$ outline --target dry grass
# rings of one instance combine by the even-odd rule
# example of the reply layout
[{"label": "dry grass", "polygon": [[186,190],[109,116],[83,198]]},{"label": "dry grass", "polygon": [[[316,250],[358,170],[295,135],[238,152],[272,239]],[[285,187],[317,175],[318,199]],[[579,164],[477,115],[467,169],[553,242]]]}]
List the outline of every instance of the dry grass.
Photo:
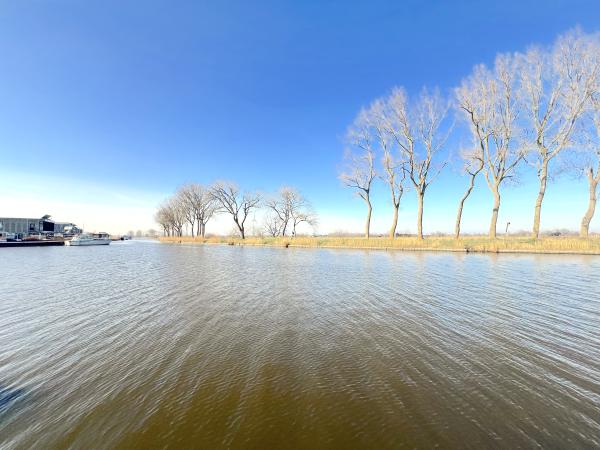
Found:
[{"label": "dry grass", "polygon": [[205,238],[178,237],[166,238],[160,238],[161,242],[172,243],[217,244],[286,247],[327,248],[371,249],[414,251],[419,250],[469,252],[485,252],[502,253],[507,252],[585,254],[600,254],[600,237],[585,238],[571,237],[544,237],[537,240],[526,237],[501,237],[495,240],[482,236],[465,237],[457,240],[450,236],[434,237],[427,237],[421,241],[415,237],[398,237],[394,239],[382,237],[373,237],[369,239],[357,237],[306,237],[300,236],[295,238],[287,237],[249,237],[244,240],[236,237],[213,236]]}]

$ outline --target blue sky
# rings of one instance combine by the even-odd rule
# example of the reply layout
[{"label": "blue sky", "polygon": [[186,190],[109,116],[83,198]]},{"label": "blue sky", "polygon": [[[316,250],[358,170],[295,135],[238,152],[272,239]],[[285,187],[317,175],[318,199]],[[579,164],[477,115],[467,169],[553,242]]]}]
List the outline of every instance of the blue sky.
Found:
[{"label": "blue sky", "polygon": [[[577,25],[594,32],[600,27],[600,5],[593,1],[411,1],[399,2],[301,1],[258,2],[144,1],[3,1],[0,5],[0,216],[53,214],[56,218],[116,232],[153,227],[152,212],[161,199],[185,181],[209,182],[228,178],[251,190],[274,191],[282,184],[297,186],[313,203],[321,216],[321,231],[362,229],[364,205],[336,179],[344,151],[343,134],[361,107],[400,84],[413,94],[425,86],[438,86],[447,93],[479,62],[490,63],[498,52],[522,50],[532,43],[549,44],[557,35]],[[587,200],[585,183],[564,175],[549,187],[542,218],[542,228],[577,228]],[[460,177],[458,165],[437,181],[426,196],[425,231],[450,231],[453,225],[456,204],[467,181]],[[520,185],[505,190],[500,223],[510,220],[513,228],[529,228],[536,190],[534,174],[526,173]],[[465,231],[486,231],[492,202],[483,183],[465,208]],[[375,188],[374,231],[386,231],[391,213],[385,185]],[[408,192],[401,208],[399,231],[415,231],[415,192]],[[213,225],[213,232],[229,224],[220,220]],[[592,229],[600,229],[597,217]]]}]

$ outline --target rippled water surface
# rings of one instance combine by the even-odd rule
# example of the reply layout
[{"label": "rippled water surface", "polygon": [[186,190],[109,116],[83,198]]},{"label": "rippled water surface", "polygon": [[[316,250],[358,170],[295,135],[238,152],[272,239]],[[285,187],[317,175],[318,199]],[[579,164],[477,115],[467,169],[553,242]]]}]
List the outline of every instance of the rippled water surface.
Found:
[{"label": "rippled water surface", "polygon": [[108,246],[0,249],[0,448],[333,448],[530,447],[592,448],[600,445],[600,257],[509,255],[488,255],[249,248],[221,246],[176,246],[126,241]]}]

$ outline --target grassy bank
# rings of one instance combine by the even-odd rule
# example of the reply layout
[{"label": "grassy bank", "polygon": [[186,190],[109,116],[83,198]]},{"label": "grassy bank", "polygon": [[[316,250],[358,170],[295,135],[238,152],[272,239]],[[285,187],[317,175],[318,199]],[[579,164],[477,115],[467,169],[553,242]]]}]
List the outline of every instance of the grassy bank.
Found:
[{"label": "grassy bank", "polygon": [[545,237],[537,240],[526,237],[502,237],[495,240],[480,236],[466,237],[457,240],[451,237],[426,237],[423,241],[413,237],[398,237],[394,239],[382,237],[373,237],[369,239],[357,237],[298,237],[294,238],[286,237],[249,237],[244,240],[235,237],[214,236],[205,238],[177,237],[162,237],[160,242],[171,243],[213,244],[265,246],[284,247],[372,249],[415,251],[419,250],[464,252],[523,253],[596,254],[600,255],[600,237],[595,237],[586,239],[575,237]]}]

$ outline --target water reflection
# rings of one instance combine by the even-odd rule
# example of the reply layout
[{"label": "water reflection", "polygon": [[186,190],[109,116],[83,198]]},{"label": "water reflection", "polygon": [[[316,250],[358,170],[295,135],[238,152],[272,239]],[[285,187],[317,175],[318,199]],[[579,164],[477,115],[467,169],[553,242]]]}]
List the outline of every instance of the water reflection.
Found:
[{"label": "water reflection", "polygon": [[19,398],[23,396],[25,390],[16,388],[11,388],[0,384],[0,414],[5,411],[16,402]]},{"label": "water reflection", "polygon": [[[600,258],[584,257],[470,254],[178,246],[126,242],[101,248],[2,249],[0,262],[5,274],[0,283],[0,380],[15,380],[0,390],[10,413],[0,416],[0,448],[219,448],[305,448],[490,447],[592,447],[600,445],[600,337]],[[14,406],[16,385],[32,387],[27,402]]]}]

